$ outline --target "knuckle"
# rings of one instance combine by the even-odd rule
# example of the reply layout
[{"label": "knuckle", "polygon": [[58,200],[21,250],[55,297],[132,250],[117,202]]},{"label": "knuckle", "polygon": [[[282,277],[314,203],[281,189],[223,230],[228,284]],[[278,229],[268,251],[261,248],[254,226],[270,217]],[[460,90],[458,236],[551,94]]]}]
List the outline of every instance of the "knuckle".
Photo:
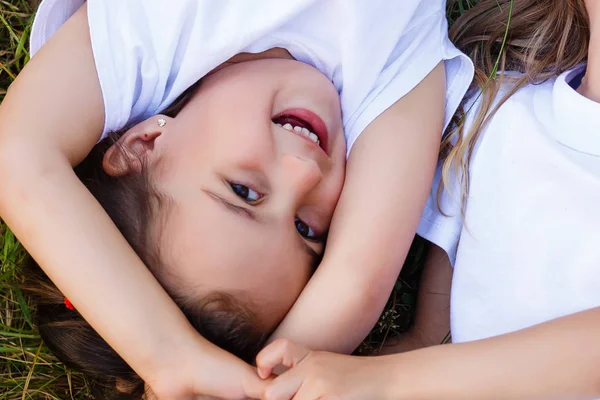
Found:
[{"label": "knuckle", "polygon": [[271,345],[276,349],[279,351],[284,352],[289,350],[292,346],[291,341],[288,339],[276,339]]},{"label": "knuckle", "polygon": [[288,339],[281,339],[281,345],[285,350],[289,350],[293,348],[293,346],[292,342]]}]

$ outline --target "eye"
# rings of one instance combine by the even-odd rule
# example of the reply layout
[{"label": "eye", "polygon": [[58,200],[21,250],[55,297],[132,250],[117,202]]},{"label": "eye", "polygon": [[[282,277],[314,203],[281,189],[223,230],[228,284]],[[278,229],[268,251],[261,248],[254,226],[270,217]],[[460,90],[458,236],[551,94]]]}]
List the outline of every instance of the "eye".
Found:
[{"label": "eye", "polygon": [[315,233],[310,226],[300,219],[296,217],[294,220],[294,223],[297,230],[301,236],[308,240],[319,242],[322,241],[322,237],[319,236],[315,234]]},{"label": "eye", "polygon": [[262,195],[248,187],[244,185],[230,183],[229,185],[236,195],[248,203],[252,203],[257,201],[261,199]]}]

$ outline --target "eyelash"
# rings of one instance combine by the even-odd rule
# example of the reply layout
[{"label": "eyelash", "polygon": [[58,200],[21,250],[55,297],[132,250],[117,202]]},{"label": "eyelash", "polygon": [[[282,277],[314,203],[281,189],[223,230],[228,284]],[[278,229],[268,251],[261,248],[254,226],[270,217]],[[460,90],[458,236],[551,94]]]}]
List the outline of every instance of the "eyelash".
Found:
[{"label": "eyelash", "polygon": [[[228,182],[233,192],[244,201],[249,204],[254,204],[264,197],[263,195],[248,187],[244,185]],[[323,242],[324,240],[322,236],[316,235],[311,227],[306,223],[299,218],[297,216],[294,220],[294,224],[298,232],[301,236],[307,240],[315,242]],[[251,194],[255,194],[252,198],[248,198]]]},{"label": "eyelash", "polygon": [[[229,184],[234,193],[243,200],[248,203],[251,204],[255,203],[261,199],[263,195],[252,189],[244,185],[229,182]],[[251,199],[247,198],[250,193],[256,194],[255,199]]]},{"label": "eyelash", "polygon": [[[294,222],[296,229],[301,236],[307,240],[314,242],[318,242],[319,243],[324,241],[323,237],[315,234],[311,227],[303,221],[297,217],[295,219],[294,217]],[[306,235],[299,231],[303,228],[301,227],[306,227],[309,231]],[[311,234],[312,231],[312,236]]]}]

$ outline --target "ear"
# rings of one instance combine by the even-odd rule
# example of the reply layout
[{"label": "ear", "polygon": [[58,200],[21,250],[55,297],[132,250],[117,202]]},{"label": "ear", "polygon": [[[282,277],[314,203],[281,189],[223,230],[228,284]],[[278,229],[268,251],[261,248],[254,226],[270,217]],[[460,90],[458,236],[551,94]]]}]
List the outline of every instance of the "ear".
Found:
[{"label": "ear", "polygon": [[171,118],[161,115],[157,115],[142,122],[133,127],[123,134],[106,152],[103,158],[103,168],[108,175],[116,177],[141,171],[142,164],[142,160],[149,160],[155,151],[155,142],[165,131],[167,125]]}]

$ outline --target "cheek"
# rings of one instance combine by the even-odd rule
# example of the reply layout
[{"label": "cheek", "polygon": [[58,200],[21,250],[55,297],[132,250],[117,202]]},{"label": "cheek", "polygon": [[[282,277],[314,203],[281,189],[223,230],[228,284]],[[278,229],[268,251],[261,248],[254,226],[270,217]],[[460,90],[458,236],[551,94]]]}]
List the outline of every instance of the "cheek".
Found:
[{"label": "cheek", "polygon": [[330,212],[332,214],[340,198],[344,183],[344,169],[340,167],[336,167],[335,171],[333,171],[329,180],[327,183],[327,189],[323,193],[323,204]]},{"label": "cheek", "polygon": [[287,277],[281,280],[286,285],[283,289],[284,295],[287,293],[289,297],[289,301],[293,304],[297,297],[307,284],[312,272],[310,263],[305,255],[303,254],[297,257],[295,261],[288,264],[292,268],[288,268],[286,273]]},{"label": "cheek", "polygon": [[166,170],[171,172],[164,179],[163,185],[173,192],[169,194],[179,195],[185,181],[190,182],[198,182],[199,176],[185,176],[191,173],[195,174],[206,169],[204,166],[211,164],[211,157],[214,153],[213,144],[209,137],[200,132],[191,133],[179,131],[175,133],[169,133],[168,142],[165,147],[164,156]]},{"label": "cheek", "polygon": [[297,297],[306,285],[310,277],[310,267],[308,263],[306,263],[303,265],[298,267],[295,271],[291,271],[288,275],[293,277],[293,279],[288,279],[286,283],[285,293],[289,293],[290,300],[293,304]]},{"label": "cheek", "polygon": [[179,201],[170,217],[163,233],[164,239],[161,248],[166,247],[164,253],[169,275],[188,291],[193,290],[195,295],[199,295],[217,290],[246,297],[251,303],[257,305],[254,309],[260,321],[270,328],[276,326],[289,310],[308,281],[310,274],[310,264],[306,256],[288,236],[276,234],[272,231],[260,232],[250,230],[234,216],[224,213],[209,200],[202,196],[189,204]]},{"label": "cheek", "polygon": [[260,168],[266,162],[271,159],[273,152],[273,143],[268,127],[252,129],[248,127],[230,125],[221,127],[217,126],[198,132],[198,138],[192,138],[186,143],[182,143],[180,151],[175,157],[185,157],[188,167],[203,165],[214,171],[226,172],[233,169],[237,170],[245,168],[252,169]]},{"label": "cheek", "polygon": [[264,260],[280,260],[273,264],[272,267],[263,269],[260,273],[261,277],[260,281],[262,288],[258,290],[264,293],[270,293],[271,301],[275,298],[284,303],[293,303],[308,281],[310,274],[310,266],[307,262],[303,262],[299,259],[290,260],[290,256],[284,257],[274,257],[265,257]]},{"label": "cheek", "polygon": [[270,249],[265,246],[266,251],[261,254],[259,258],[254,258],[256,261],[255,268],[248,271],[248,275],[255,275],[248,280],[256,279],[260,286],[257,290],[257,295],[263,294],[270,296],[265,301],[278,301],[284,307],[288,304],[291,306],[310,278],[311,272],[311,267],[309,259],[305,253],[294,245],[283,243],[272,237]]},{"label": "cheek", "polygon": [[307,283],[310,277],[309,268],[300,268],[293,270],[288,270],[286,276],[279,279],[265,280],[263,283],[263,288],[262,292],[268,295],[256,303],[264,305],[260,309],[258,318],[263,321],[269,330],[274,329],[280,323],[291,308],[297,299]]}]

